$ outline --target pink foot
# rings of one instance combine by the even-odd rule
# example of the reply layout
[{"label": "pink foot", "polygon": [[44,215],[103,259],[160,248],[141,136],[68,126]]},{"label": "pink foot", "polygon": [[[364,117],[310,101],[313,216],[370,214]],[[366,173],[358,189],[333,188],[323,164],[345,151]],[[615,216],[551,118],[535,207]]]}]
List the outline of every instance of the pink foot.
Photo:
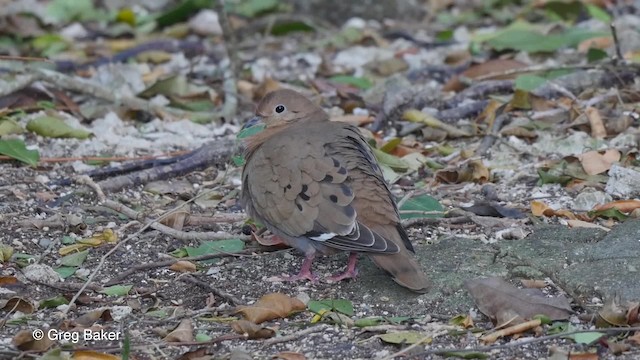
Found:
[{"label": "pink foot", "polygon": [[310,282],[315,283],[318,281],[318,277],[315,274],[311,272],[311,266],[314,258],[314,254],[310,256],[306,256],[304,260],[299,273],[295,275],[278,277],[277,279],[281,281],[292,282],[292,281],[307,280],[312,281]]},{"label": "pink foot", "polygon": [[329,282],[338,282],[347,279],[355,279],[358,273],[356,266],[357,260],[357,253],[352,252],[349,256],[347,268],[343,273],[332,276],[325,279]]}]

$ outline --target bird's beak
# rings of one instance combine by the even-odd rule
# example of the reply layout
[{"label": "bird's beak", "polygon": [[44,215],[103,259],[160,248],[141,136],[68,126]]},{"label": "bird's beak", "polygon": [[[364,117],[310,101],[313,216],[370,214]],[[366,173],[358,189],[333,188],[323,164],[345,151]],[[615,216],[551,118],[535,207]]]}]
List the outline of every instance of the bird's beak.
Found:
[{"label": "bird's beak", "polygon": [[262,117],[258,115],[257,115],[246,121],[241,130],[244,130],[249,128],[257,124],[262,123]]}]

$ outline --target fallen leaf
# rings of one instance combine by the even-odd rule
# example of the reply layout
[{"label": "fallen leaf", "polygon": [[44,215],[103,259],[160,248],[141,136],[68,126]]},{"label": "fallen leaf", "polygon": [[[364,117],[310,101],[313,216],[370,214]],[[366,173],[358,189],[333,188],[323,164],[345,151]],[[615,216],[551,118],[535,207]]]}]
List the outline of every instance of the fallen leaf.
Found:
[{"label": "fallen leaf", "polygon": [[640,200],[633,199],[631,200],[622,200],[614,201],[604,204],[593,207],[593,211],[602,211],[612,209],[616,209],[624,213],[629,213],[635,210],[640,208]]},{"label": "fallen leaf", "polygon": [[407,344],[428,344],[432,342],[432,336],[419,332],[415,331],[401,331],[399,332],[391,332],[378,336],[382,341],[393,344],[398,344],[402,345]]},{"label": "fallen leaf", "polygon": [[245,318],[245,319],[254,323],[259,324],[265,321],[271,320],[279,318],[284,318],[294,313],[302,311],[306,309],[306,305],[296,298],[292,298],[287,295],[280,293],[273,293],[262,296],[254,305],[239,307],[235,313],[241,313]]},{"label": "fallen leaf", "polygon": [[273,359],[292,360],[306,360],[306,358],[303,353],[288,351],[283,351],[273,356]]},{"label": "fallen leaf", "polygon": [[192,320],[188,318],[189,319],[183,319],[175,329],[165,336],[163,340],[167,342],[188,342],[193,341],[193,325]]},{"label": "fallen leaf", "polygon": [[73,360],[120,360],[121,358],[115,355],[88,350],[81,350],[73,353]]},{"label": "fallen leaf", "polygon": [[195,264],[189,261],[177,261],[177,262],[173,264],[168,268],[171,270],[178,272],[195,272],[197,269]]},{"label": "fallen leaf", "polygon": [[621,157],[621,153],[615,149],[609,149],[604,151],[590,151],[579,155],[576,157],[580,160],[585,172],[589,175],[594,175],[603,173],[611,168],[612,164],[618,162]]},{"label": "fallen leaf", "polygon": [[13,297],[7,300],[0,300],[0,308],[8,312],[12,313],[16,311],[21,312],[25,314],[31,314],[35,311],[35,307],[29,300],[19,297]]},{"label": "fallen leaf", "polygon": [[272,329],[262,327],[253,322],[245,320],[239,320],[233,322],[230,324],[232,328],[236,333],[241,334],[246,334],[249,339],[264,339],[274,337],[276,332]]},{"label": "fallen leaf", "polygon": [[539,289],[519,289],[500,278],[494,277],[479,279],[465,281],[465,286],[469,291],[480,311],[495,322],[500,318],[509,318],[511,313],[515,314],[526,320],[531,319],[536,315],[544,315],[554,320],[567,319],[572,312],[570,305],[567,299],[560,296],[553,298],[548,298]]},{"label": "fallen leaf", "polygon": [[599,110],[593,107],[589,107],[584,111],[589,121],[591,128],[591,136],[596,139],[602,139],[606,137],[607,133],[601,116]]},{"label": "fallen leaf", "polygon": [[35,330],[21,330],[13,337],[12,342],[15,347],[22,351],[30,351],[43,352],[50,348],[54,343],[46,334],[47,329],[37,329],[44,332],[44,336],[39,340],[35,340],[33,337]]},{"label": "fallen leaf", "polygon": [[601,225],[592,223],[586,221],[574,219],[569,219],[567,220],[566,221],[568,226],[572,228],[594,228],[602,230],[607,232],[612,230]]}]

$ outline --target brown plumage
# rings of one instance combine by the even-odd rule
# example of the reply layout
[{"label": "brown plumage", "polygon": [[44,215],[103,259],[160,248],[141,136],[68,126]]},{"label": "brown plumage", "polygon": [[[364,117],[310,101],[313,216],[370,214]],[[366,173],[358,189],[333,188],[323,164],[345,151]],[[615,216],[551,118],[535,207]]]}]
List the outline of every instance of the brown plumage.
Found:
[{"label": "brown plumage", "polygon": [[351,251],[348,267],[344,274],[332,278],[338,280],[356,276],[355,266],[357,253],[365,253],[380,267],[385,270],[401,285],[418,292],[426,292],[430,283],[413,256],[413,247],[400,221],[397,207],[374,156],[358,128],[345,123],[329,121],[328,115],[319,107],[300,94],[290,90],[278,90],[266,95],[257,107],[256,116],[247,123],[248,127],[259,121],[266,125],[263,131],[246,139],[246,162],[242,175],[243,183],[241,201],[248,214],[262,223],[285,243],[303,252],[306,257],[299,275],[288,278],[294,280],[304,278],[316,280],[310,269],[315,253],[330,254],[340,251]]}]

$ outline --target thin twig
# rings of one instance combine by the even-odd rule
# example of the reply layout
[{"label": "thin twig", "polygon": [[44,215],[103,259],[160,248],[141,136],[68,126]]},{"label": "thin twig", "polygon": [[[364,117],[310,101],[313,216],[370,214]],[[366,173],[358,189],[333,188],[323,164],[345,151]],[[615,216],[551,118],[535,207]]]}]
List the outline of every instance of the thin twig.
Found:
[{"label": "thin twig", "polygon": [[204,282],[197,279],[190,275],[186,274],[179,277],[181,281],[196,285],[228,301],[232,305],[236,306],[242,303],[241,301],[232,295],[222,290],[215,288]]},{"label": "thin twig", "polygon": [[170,266],[179,261],[200,261],[226,257],[238,257],[249,256],[255,252],[255,249],[248,249],[233,253],[221,252],[213,254],[208,254],[190,257],[169,259],[150,263],[144,263],[134,266],[123,272],[120,272],[117,277],[104,284],[108,286],[116,284],[122,281],[122,280],[139,271],[152,269]]},{"label": "thin twig", "polygon": [[623,55],[622,53],[620,44],[617,33],[617,29],[613,21],[610,25],[610,27],[615,47],[616,55],[618,60],[622,61],[623,59]]},{"label": "thin twig", "polygon": [[264,346],[269,346],[280,343],[292,341],[307,335],[314,333],[323,331],[332,327],[331,325],[323,324],[307,328],[292,334],[280,337],[277,337],[266,340],[263,343]]},{"label": "thin twig", "polygon": [[414,355],[416,358],[420,358],[421,356],[435,354],[441,354],[461,352],[489,352],[508,348],[512,348],[559,338],[567,337],[573,335],[583,333],[600,332],[608,334],[612,334],[636,331],[640,331],[640,327],[617,327],[613,328],[609,328],[586,330],[581,330],[544,336],[525,340],[514,341],[504,344],[492,346],[482,346],[470,348],[457,348],[435,349],[430,349]]}]

